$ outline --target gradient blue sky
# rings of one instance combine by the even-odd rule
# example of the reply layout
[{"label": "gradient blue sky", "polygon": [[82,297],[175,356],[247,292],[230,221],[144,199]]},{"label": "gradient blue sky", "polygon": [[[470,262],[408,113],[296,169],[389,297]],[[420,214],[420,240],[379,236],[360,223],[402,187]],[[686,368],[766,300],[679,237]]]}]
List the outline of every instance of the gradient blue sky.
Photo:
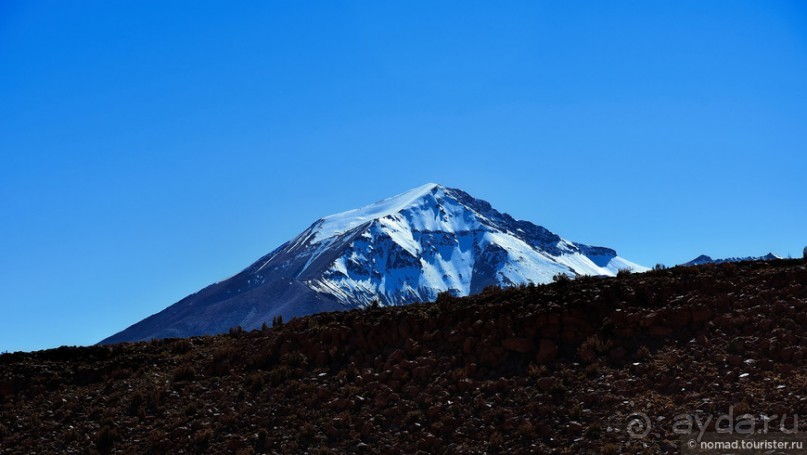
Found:
[{"label": "gradient blue sky", "polygon": [[0,352],[95,343],[214,281],[226,278],[303,230],[321,216],[354,208],[432,181],[463,189],[518,218],[534,221],[570,239],[617,249],[626,258],[646,265],[682,263],[704,252],[713,256],[799,254],[807,241],[806,181],[807,157],[807,9],[801,1],[419,2],[18,1],[3,0],[0,11]]}]

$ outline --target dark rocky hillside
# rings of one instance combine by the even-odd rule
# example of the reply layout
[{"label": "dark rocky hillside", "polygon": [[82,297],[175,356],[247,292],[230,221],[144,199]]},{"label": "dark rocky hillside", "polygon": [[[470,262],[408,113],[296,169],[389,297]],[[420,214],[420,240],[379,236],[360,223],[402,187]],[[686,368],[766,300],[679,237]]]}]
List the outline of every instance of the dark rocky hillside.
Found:
[{"label": "dark rocky hillside", "polygon": [[[764,415],[807,415],[807,270],[800,259],[673,268],[610,278],[585,278],[507,290],[491,289],[466,299],[443,296],[434,303],[316,315],[294,320],[281,327],[246,333],[234,329],[227,335],[0,355],[0,453],[483,453],[679,453],[679,441],[671,422],[677,414],[752,414],[761,422]],[[654,425],[645,438],[631,438],[627,432],[630,414],[644,411]],[[807,418],[800,419],[801,432],[807,430]]]}]

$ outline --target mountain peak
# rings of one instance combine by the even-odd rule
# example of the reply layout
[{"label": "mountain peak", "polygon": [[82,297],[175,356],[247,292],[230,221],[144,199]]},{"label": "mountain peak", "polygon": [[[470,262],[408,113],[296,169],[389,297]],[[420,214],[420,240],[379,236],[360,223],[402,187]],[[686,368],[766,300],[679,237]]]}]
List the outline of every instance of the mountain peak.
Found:
[{"label": "mountain peak", "polygon": [[770,252],[763,256],[732,257],[715,259],[707,255],[703,254],[692,260],[683,264],[685,266],[693,266],[707,264],[717,264],[730,262],[753,261],[767,261],[781,259],[781,257]]},{"label": "mountain peak", "polygon": [[317,243],[323,240],[340,235],[370,221],[392,215],[413,206],[418,205],[421,200],[440,191],[444,191],[447,188],[435,183],[428,183],[397,195],[383,199],[363,207],[327,216],[321,219],[317,224],[315,236],[311,243]]},{"label": "mountain peak", "polygon": [[703,254],[685,264],[686,265],[698,265],[703,264],[710,263],[714,262],[714,259],[707,255]]},{"label": "mountain peak", "polygon": [[463,191],[430,183],[361,208],[321,218],[299,235],[227,280],[211,285],[110,338],[106,342],[182,336],[221,332],[237,325],[250,330],[280,315],[285,319],[314,313],[364,307],[376,302],[384,306],[433,301],[441,291],[461,296],[477,293],[488,287],[548,283],[557,275],[616,275],[620,269],[647,270],[618,256],[614,250],[569,241],[539,225],[515,219]]}]

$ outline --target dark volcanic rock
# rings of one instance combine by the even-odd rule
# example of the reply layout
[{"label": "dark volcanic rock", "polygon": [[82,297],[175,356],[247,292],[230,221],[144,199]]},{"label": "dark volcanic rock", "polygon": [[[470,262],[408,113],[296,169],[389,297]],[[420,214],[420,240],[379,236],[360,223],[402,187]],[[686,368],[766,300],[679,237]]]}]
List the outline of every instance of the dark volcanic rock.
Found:
[{"label": "dark volcanic rock", "polygon": [[[0,355],[0,453],[395,453],[680,453],[672,422],[678,414],[751,414],[760,427],[765,416],[803,414],[807,400],[807,268],[801,259],[674,268],[606,279],[585,277],[563,283],[503,290],[492,288],[481,294],[444,303],[321,314],[289,321],[279,328],[225,335]],[[645,438],[631,438],[626,430],[638,411],[647,414],[653,427]],[[807,421],[799,419],[799,431],[807,431]]]}]

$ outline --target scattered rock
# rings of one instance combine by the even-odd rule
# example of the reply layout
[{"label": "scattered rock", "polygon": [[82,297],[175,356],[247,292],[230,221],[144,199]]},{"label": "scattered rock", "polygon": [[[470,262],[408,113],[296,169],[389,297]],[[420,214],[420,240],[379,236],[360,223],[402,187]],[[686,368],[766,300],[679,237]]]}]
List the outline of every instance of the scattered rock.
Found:
[{"label": "scattered rock", "polygon": [[[495,291],[458,300],[446,309],[429,304],[324,314],[288,321],[283,328],[213,337],[85,347],[0,355],[0,453],[81,453],[92,449],[126,453],[316,453],[320,451],[384,453],[678,453],[678,443],[670,422],[677,414],[744,412],[770,416],[803,412],[807,379],[807,269],[797,260],[666,269],[612,279],[583,277],[564,284]],[[639,441],[627,435],[627,416],[642,411],[652,419],[653,431]]]}]

